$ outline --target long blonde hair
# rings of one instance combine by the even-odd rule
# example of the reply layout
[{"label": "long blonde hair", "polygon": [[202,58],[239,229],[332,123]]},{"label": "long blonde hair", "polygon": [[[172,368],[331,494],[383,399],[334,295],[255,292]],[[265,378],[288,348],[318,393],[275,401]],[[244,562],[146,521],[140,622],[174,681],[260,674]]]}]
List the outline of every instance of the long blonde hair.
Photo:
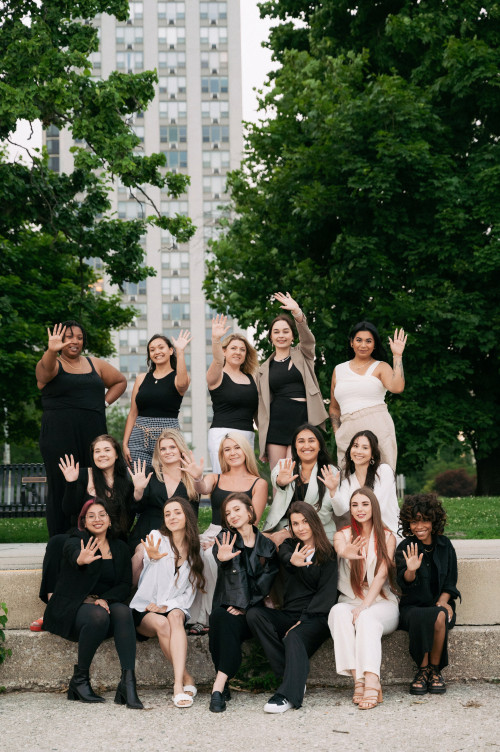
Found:
[{"label": "long blonde hair", "polygon": [[237,340],[243,342],[246,348],[246,355],[243,363],[240,368],[243,373],[254,376],[259,368],[259,362],[257,353],[255,349],[241,333],[233,333],[225,338],[221,345],[223,350],[224,351],[232,341]]},{"label": "long blonde hair", "polygon": [[245,463],[247,471],[253,476],[260,477],[254,453],[247,439],[243,435],[236,432],[228,433],[222,438],[219,446],[218,457],[222,473],[224,474],[230,472],[230,467],[225,458],[223,450],[223,445],[226,439],[232,440],[240,446],[245,456]]},{"label": "long blonde hair", "polygon": [[[153,467],[157,478],[160,482],[164,481],[162,469],[162,465],[160,455],[160,442],[165,439],[174,441],[182,456],[189,453],[189,448],[184,438],[179,430],[170,428],[166,428],[159,436],[154,448],[152,462]],[[181,474],[182,480],[187,492],[189,500],[198,500],[198,495],[192,478],[181,466]]]}]

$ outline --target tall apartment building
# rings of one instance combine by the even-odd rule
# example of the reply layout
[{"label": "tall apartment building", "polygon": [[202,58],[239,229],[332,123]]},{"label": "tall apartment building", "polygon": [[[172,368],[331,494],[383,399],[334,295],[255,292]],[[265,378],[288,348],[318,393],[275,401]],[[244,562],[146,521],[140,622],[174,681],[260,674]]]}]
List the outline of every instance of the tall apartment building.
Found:
[{"label": "tall apartment building", "polygon": [[[194,338],[187,350],[187,361],[192,384],[183,402],[180,418],[184,435],[195,447],[197,456],[207,457],[206,435],[211,416],[211,407],[206,388],[205,373],[211,357],[211,312],[204,299],[202,290],[207,242],[217,234],[217,219],[228,198],[224,191],[227,171],[239,165],[242,149],[240,0],[165,0],[131,0],[128,20],[124,23],[104,14],[94,19],[100,35],[100,50],[92,55],[95,75],[105,78],[114,70],[129,72],[157,69],[159,79],[154,99],[147,112],[134,116],[132,125],[145,153],[162,152],[166,155],[168,169],[191,175],[191,184],[186,194],[174,201],[157,188],[149,192],[162,213],[173,216],[177,213],[189,215],[198,229],[189,243],[177,244],[167,232],[152,227],[144,238],[147,265],[154,267],[158,275],[137,284],[127,284],[123,302],[134,305],[139,312],[133,326],[116,334],[117,357],[113,363],[128,379],[128,390],[121,403],[127,406],[136,374],[146,370],[146,343],[154,333],[175,334],[181,328],[189,328]],[[72,170],[71,134],[51,128],[44,135],[53,168],[63,172]],[[114,191],[113,204],[120,217],[128,219],[152,212],[148,207],[142,208],[124,186],[117,184]]]}]

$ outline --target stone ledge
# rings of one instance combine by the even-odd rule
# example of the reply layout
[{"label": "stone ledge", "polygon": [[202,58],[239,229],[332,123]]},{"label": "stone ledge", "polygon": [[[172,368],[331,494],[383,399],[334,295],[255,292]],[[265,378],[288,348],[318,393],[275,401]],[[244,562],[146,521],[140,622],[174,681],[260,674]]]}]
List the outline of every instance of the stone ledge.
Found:
[{"label": "stone ledge", "polygon": [[[0,668],[0,683],[8,690],[32,690],[61,691],[65,689],[72,672],[77,653],[76,644],[46,633],[32,633],[27,630],[10,630],[6,635],[6,645],[13,653]],[[445,672],[445,679],[451,681],[496,680],[500,679],[500,626],[486,627],[457,627],[449,634],[449,665]],[[381,673],[383,684],[407,684],[413,676],[414,668],[408,653],[408,638],[406,633],[396,632],[383,640],[383,659]],[[170,687],[173,677],[171,667],[161,653],[157,640],[137,644],[137,678],[140,687]],[[313,658],[308,683],[312,686],[343,687],[350,683],[346,678],[336,675],[332,642],[328,640]],[[120,668],[112,640],[108,640],[99,649],[90,674],[95,687],[105,690],[114,688],[119,680]],[[199,685],[210,685],[214,677],[214,670],[208,648],[208,637],[189,637],[188,648],[188,666]]]}]

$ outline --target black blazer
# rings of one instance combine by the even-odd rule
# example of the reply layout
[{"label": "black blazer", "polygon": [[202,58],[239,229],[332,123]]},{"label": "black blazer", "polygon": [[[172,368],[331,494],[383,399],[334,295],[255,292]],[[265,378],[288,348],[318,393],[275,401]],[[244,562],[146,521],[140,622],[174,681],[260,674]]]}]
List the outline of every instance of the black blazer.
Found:
[{"label": "black blazer", "polygon": [[337,583],[338,577],[337,558],[332,546],[332,558],[324,564],[316,565],[316,555],[312,557],[313,564],[307,567],[297,567],[289,562],[298,542],[296,538],[284,540],[279,549],[279,558],[283,567],[284,577],[284,595],[283,610],[299,614],[299,620],[303,622],[319,616],[328,617],[330,610],[337,601]]},{"label": "black blazer", "polygon": [[407,606],[431,606],[435,604],[441,593],[445,592],[450,595],[450,604],[454,609],[454,599],[462,597],[456,586],[458,574],[456,552],[450,540],[444,535],[432,536],[435,545],[432,557],[438,573],[438,593],[432,592],[431,587],[430,565],[426,565],[425,556],[413,582],[409,583],[404,579],[404,574],[407,568],[405,559],[403,555],[410,543],[417,543],[419,556],[424,550],[424,545],[414,536],[406,537],[397,547],[395,557],[397,572],[397,583],[401,591],[400,608]]},{"label": "black blazer", "polygon": [[[256,535],[255,546],[248,552],[239,532],[234,543],[234,550],[241,550],[240,554],[227,562],[220,562],[217,556],[218,548],[216,542],[212,549],[218,568],[218,575],[212,605],[212,610],[218,606],[232,606],[245,611],[260,602],[269,594],[274,580],[279,570],[279,561],[275,544],[254,526],[254,531]],[[216,537],[222,542],[223,533],[229,532],[232,538],[235,532],[224,529]]]},{"label": "black blazer", "polygon": [[[47,605],[44,616],[43,629],[57,635],[68,638],[71,633],[77,612],[87,596],[93,593],[101,572],[102,558],[88,565],[78,565],[76,561],[81,551],[81,541],[88,542],[90,535],[85,531],[72,534],[64,544],[63,555],[59,577],[54,592]],[[122,540],[108,539],[114,563],[115,579],[114,585],[100,596],[109,603],[126,601],[130,595],[132,584],[132,572],[130,552],[127,545]]]}]

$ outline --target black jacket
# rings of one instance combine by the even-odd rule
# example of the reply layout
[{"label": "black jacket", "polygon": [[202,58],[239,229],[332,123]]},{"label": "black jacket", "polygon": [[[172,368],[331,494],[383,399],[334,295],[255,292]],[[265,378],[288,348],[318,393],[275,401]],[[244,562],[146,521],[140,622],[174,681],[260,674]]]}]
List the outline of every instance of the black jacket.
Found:
[{"label": "black jacket", "polygon": [[442,592],[447,592],[450,597],[450,605],[454,606],[453,600],[462,596],[456,586],[458,573],[456,552],[451,542],[445,535],[432,536],[435,545],[432,557],[438,573],[438,592],[432,592],[431,585],[431,566],[426,564],[424,555],[421,566],[416,572],[415,580],[409,584],[404,578],[404,574],[407,568],[403,553],[411,543],[417,543],[419,556],[424,550],[424,545],[414,536],[407,537],[398,545],[395,555],[397,574],[397,583],[401,591],[400,607],[411,606],[430,606],[435,604]]},{"label": "black jacket", "polygon": [[328,617],[330,610],[337,601],[337,585],[338,575],[337,560],[335,552],[332,547],[332,557],[326,564],[316,565],[316,554],[312,558],[313,564],[306,567],[297,567],[289,562],[294,552],[298,541],[294,539],[286,539],[279,548],[279,558],[283,567],[285,580],[283,610],[299,614],[299,620],[303,622],[318,616]]},{"label": "black jacket", "polygon": [[[227,562],[220,562],[217,556],[218,548],[217,543],[214,544],[212,551],[218,566],[218,575],[213,599],[212,610],[218,606],[232,606],[239,609],[246,610],[262,601],[269,593],[279,568],[279,561],[275,544],[254,526],[254,531],[256,535],[255,546],[249,551],[245,547],[242,537],[238,532],[233,549],[242,551],[239,555]],[[217,537],[221,543],[223,533],[228,532],[224,528]],[[229,531],[232,537],[234,532]]]},{"label": "black jacket", "polygon": [[[43,629],[57,635],[68,638],[71,633],[77,612],[87,596],[95,592],[95,586],[99,579],[101,570],[102,558],[88,565],[79,566],[76,562],[81,550],[81,541],[88,542],[89,535],[86,531],[76,533],[70,536],[64,545],[60,574],[53,594],[48,603],[44,616]],[[132,573],[130,552],[127,545],[122,540],[108,539],[114,563],[115,584],[101,596],[110,603],[126,601],[130,595],[132,584]]]}]

